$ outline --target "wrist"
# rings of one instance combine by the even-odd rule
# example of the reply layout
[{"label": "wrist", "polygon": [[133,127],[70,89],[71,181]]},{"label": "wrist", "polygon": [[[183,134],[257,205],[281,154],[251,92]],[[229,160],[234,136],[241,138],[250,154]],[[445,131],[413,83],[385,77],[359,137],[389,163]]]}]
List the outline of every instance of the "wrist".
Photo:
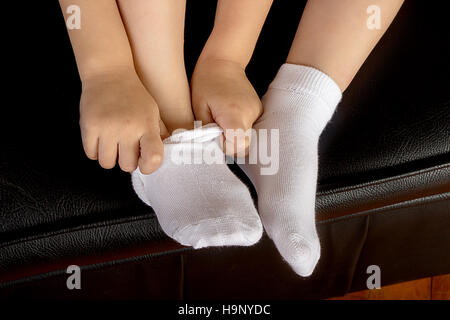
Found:
[{"label": "wrist", "polygon": [[238,69],[245,73],[246,64],[238,60],[231,57],[219,55],[205,54],[202,53],[197,62],[196,69],[197,70],[205,68],[207,70],[211,68],[215,68],[219,66],[228,67],[236,70]]},{"label": "wrist", "polygon": [[251,58],[252,52],[248,50],[238,43],[234,43],[229,41],[224,40],[226,37],[215,36],[214,31],[213,31],[204,48],[198,60],[200,63],[207,62],[221,61],[224,62],[232,63],[236,65],[245,70]]},{"label": "wrist", "polygon": [[110,65],[99,68],[93,68],[86,72],[80,72],[80,76],[83,87],[88,86],[92,83],[105,80],[112,81],[117,80],[122,81],[132,79],[137,79],[139,78],[134,67],[129,65]]},{"label": "wrist", "polygon": [[106,63],[104,60],[100,61],[96,59],[92,59],[89,61],[85,61],[84,64],[79,66],[79,71],[80,77],[82,82],[86,82],[92,79],[110,76],[119,75],[136,75],[135,67],[134,66],[133,61],[128,61],[110,62]]}]

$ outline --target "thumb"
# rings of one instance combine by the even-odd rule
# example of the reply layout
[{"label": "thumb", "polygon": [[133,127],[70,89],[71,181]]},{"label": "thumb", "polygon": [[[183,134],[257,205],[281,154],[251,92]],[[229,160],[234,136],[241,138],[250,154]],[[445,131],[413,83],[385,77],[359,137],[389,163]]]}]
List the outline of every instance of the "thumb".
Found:
[{"label": "thumb", "polygon": [[197,102],[193,99],[193,109],[196,121],[202,121],[202,125],[204,125],[215,122],[209,106],[206,102]]},{"label": "thumb", "polygon": [[236,156],[239,158],[245,157],[248,153],[249,148],[251,139],[251,131],[252,125],[248,123],[244,120],[240,114],[230,114],[225,117],[217,119],[217,124],[223,129],[224,133],[224,150],[225,154],[232,156]]}]

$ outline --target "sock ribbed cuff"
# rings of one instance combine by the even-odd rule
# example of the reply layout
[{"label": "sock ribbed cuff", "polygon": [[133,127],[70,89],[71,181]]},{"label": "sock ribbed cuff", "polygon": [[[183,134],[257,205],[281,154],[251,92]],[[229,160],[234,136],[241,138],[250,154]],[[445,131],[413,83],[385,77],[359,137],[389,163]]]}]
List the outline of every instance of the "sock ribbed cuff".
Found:
[{"label": "sock ribbed cuff", "polygon": [[211,123],[204,126],[190,130],[177,130],[168,138],[164,139],[163,143],[166,144],[193,143],[200,143],[214,140],[215,139],[223,134],[223,130],[215,123]]},{"label": "sock ribbed cuff", "polygon": [[323,100],[330,109],[332,113],[336,106],[340,101],[342,97],[342,93],[339,87],[334,80],[324,73],[314,68],[306,66],[290,64],[287,63],[282,65],[270,86],[270,88],[285,90],[296,92],[304,92],[315,96]]}]

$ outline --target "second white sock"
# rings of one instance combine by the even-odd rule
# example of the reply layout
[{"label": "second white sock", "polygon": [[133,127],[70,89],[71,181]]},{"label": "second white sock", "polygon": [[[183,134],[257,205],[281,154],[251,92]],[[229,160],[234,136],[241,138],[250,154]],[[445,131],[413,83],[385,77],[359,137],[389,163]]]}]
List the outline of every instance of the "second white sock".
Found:
[{"label": "second white sock", "polygon": [[164,161],[157,171],[149,175],[143,175],[138,169],[132,175],[133,186],[140,199],[153,208],[160,224],[165,233],[183,245],[199,248],[211,246],[248,246],[256,243],[262,235],[262,225],[249,191],[247,187],[233,174],[224,161],[224,156],[218,142],[222,135],[222,131],[215,123],[200,128],[175,134],[164,141]]},{"label": "second white sock", "polygon": [[[258,207],[264,227],[283,257],[299,275],[308,276],[312,273],[320,257],[320,245],[315,226],[315,200],[318,166],[318,143],[320,135],[333,113],[341,98],[341,91],[335,82],[325,74],[313,68],[288,64],[282,66],[263,99],[264,113],[254,126],[257,136],[252,139],[250,154],[257,154],[260,130],[266,130],[270,138],[270,130],[279,130],[279,143],[276,150],[268,150],[273,157],[276,152],[279,156],[279,171],[272,175],[261,175],[261,163],[240,165],[255,185],[258,196]],[[269,147],[273,144],[268,142]]]}]

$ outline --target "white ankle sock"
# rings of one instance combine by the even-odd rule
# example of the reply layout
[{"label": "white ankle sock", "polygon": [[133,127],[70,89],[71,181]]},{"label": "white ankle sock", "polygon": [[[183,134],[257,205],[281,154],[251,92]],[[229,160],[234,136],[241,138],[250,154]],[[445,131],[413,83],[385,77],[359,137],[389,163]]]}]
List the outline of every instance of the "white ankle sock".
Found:
[{"label": "white ankle sock", "polygon": [[[218,142],[223,132],[215,123],[200,128],[175,134],[164,140],[165,153],[163,163],[157,171],[150,175],[143,175],[138,169],[131,175],[134,188],[141,200],[153,207],[163,231],[169,236],[183,245],[199,248],[211,246],[229,246],[233,245],[248,246],[256,243],[262,235],[262,225],[248,189],[230,170],[225,162],[225,157]],[[203,159],[205,154],[215,156],[207,161],[222,159],[222,163],[206,164]]]},{"label": "white ankle sock", "polygon": [[[282,66],[263,99],[264,113],[254,126],[258,135],[258,129],[279,129],[279,171],[274,175],[261,175],[261,164],[246,164],[241,166],[255,185],[258,196],[258,208],[264,227],[283,257],[299,275],[308,276],[312,273],[320,257],[320,245],[315,226],[315,200],[318,166],[318,142],[320,134],[331,117],[342,96],[341,91],[335,82],[325,74],[313,68],[288,64]],[[256,151],[257,144],[254,136],[250,154]],[[272,158],[275,150],[270,150]]]}]

